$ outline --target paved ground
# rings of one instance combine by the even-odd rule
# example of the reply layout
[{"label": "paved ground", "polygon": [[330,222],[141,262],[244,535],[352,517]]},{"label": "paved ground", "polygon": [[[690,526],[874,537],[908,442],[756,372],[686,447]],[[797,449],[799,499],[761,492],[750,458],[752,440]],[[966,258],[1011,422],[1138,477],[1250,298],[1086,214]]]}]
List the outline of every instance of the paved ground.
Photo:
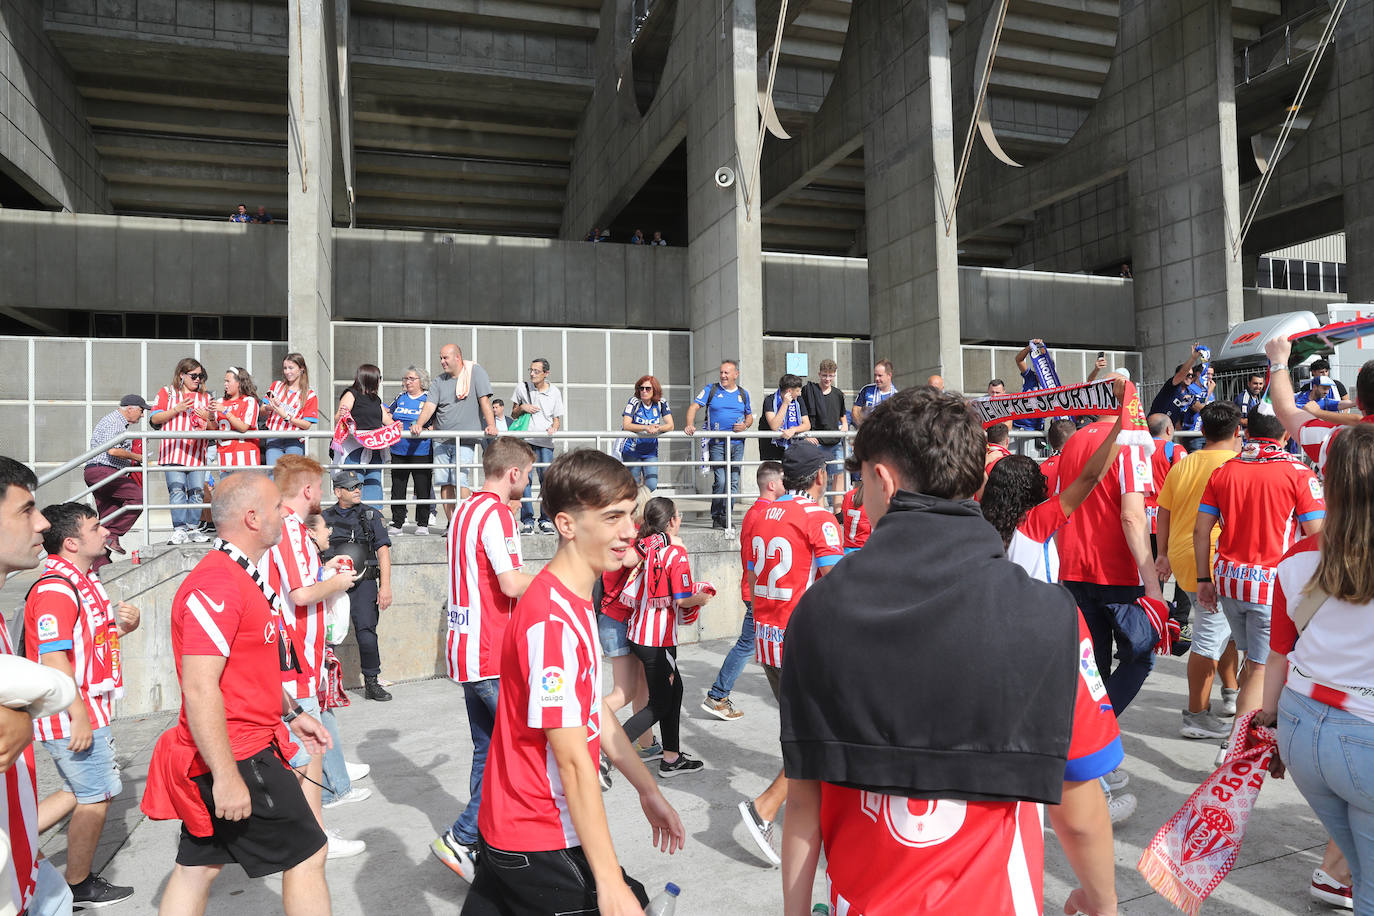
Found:
[{"label": "paved ground", "polygon": [[[427,852],[430,840],[453,820],[466,798],[470,741],[459,689],[448,681],[431,680],[397,686],[393,703],[382,704],[358,699],[340,714],[348,757],[372,764],[371,800],[326,812],[328,826],[370,844],[363,856],[330,863],[327,870],[336,914],[457,914],[467,887]],[[627,869],[652,889],[672,880],[683,887],[680,916],[779,912],[781,899],[779,876],[751,847],[734,806],[762,789],[778,768],[777,717],[760,671],[751,665],[737,686],[735,697],[747,715],[729,724],[705,715],[697,706],[729,644],[721,641],[684,648],[681,664],[686,678],[684,745],[708,762],[705,772],[665,782],[665,793],[680,811],[690,836],[685,850],[671,859],[647,848],[648,833],[633,792],[621,781],[605,796],[616,846]],[[1144,845],[1209,770],[1217,745],[1176,738],[1184,671],[1180,660],[1164,659],[1125,718],[1130,788],[1140,798],[1140,810],[1116,831],[1117,877],[1122,913],[1137,916],[1178,912],[1149,890],[1133,868]],[[1213,916],[1334,912],[1308,899],[1306,887],[1326,836],[1290,781],[1271,781],[1265,787],[1237,866],[1202,911]],[[97,861],[110,880],[137,887],[136,897],[111,913],[153,913],[173,860],[178,824],[147,821],[136,810],[152,743],[171,717],[120,720],[114,725],[127,788],[115,805]],[[280,880],[250,881],[234,867],[220,877],[209,914],[279,913]],[[1060,913],[1072,877],[1053,838],[1047,840],[1046,913]],[[59,826],[45,838],[44,851],[61,865],[66,841]],[[38,751],[44,792],[53,789],[53,773],[45,752]],[[823,877],[814,899],[822,899]]]}]

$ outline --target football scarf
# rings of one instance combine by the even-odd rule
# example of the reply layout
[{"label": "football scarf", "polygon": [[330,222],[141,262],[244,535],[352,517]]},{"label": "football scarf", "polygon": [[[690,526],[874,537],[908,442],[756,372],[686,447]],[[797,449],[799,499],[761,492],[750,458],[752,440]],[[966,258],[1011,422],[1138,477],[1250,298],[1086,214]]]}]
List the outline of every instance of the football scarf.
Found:
[{"label": "football scarf", "polygon": [[1062,387],[1057,374],[1057,370],[1048,350],[1032,342],[1028,344],[1030,350],[1029,361],[1039,383],[1040,389],[1052,389]]},{"label": "football scarf", "polygon": [[284,605],[282,597],[278,595],[258,568],[238,547],[222,538],[216,538],[212,545],[212,549],[221,551],[231,558],[252,580],[262,593],[270,608],[277,625],[279,638],[277,642],[279,657],[280,670],[301,672],[298,650],[295,643],[295,631],[293,627],[287,627],[282,617]]},{"label": "football scarf", "polygon": [[1246,440],[1239,456],[1239,460],[1253,462],[1261,462],[1287,460],[1293,460],[1294,456],[1290,453],[1277,441],[1268,439],[1255,438]]},{"label": "football scarf", "polygon": [[1139,446],[1147,457],[1154,451],[1154,442],[1149,433],[1139,396],[1133,382],[1126,380],[1124,396],[1119,402],[1113,393],[1114,379],[1109,378],[1100,381],[1028,392],[980,397],[971,401],[985,427],[1012,420],[1062,416],[1096,416],[1120,414],[1122,418],[1122,430],[1117,439],[1118,444],[1125,446]]},{"label": "football scarf", "polygon": [[1152,839],[1136,867],[1154,889],[1189,916],[1196,916],[1202,904],[1228,874],[1237,859],[1246,825],[1271,761],[1277,751],[1277,735],[1275,729],[1253,725],[1254,711],[1239,719],[1231,737],[1224,764],[1208,777]]},{"label": "football scarf", "polygon": [[351,702],[342,684],[342,665],[330,646],[325,647],[318,684],[317,699],[322,709],[334,709],[350,706]]},{"label": "football scarf", "polygon": [[399,420],[378,429],[358,431],[350,410],[341,408],[336,421],[331,446],[336,453],[346,455],[355,449],[345,447],[350,440],[356,442],[358,446],[375,451],[387,450],[405,435],[405,429]]},{"label": "football scarf", "polygon": [[46,573],[60,576],[68,582],[79,597],[84,628],[89,632],[94,651],[87,656],[83,681],[88,693],[93,696],[107,695],[112,699],[122,698],[124,694],[117,622],[113,606],[96,572],[84,574],[61,556],[49,554],[44,563]]},{"label": "football scarf", "polygon": [[673,585],[670,574],[663,564],[662,555],[671,546],[667,534],[655,534],[638,540],[635,548],[642,558],[640,582],[637,593],[638,605],[644,608],[660,608],[669,607],[673,601]]}]

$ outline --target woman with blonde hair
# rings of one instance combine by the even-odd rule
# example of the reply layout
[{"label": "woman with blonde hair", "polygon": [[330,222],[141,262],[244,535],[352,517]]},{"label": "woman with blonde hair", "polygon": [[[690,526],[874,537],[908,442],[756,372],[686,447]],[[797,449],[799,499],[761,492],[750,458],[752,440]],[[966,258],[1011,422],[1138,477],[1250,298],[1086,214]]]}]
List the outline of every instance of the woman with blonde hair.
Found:
[{"label": "woman with blonde hair", "polygon": [[1325,468],[1326,514],[1321,534],[1301,539],[1279,561],[1271,627],[1271,654],[1265,673],[1263,704],[1254,721],[1278,727],[1280,761],[1274,765],[1275,776],[1286,769],[1347,860],[1352,874],[1353,908],[1357,914],[1374,914],[1374,748],[1374,426],[1362,422],[1336,433],[1330,440]]},{"label": "woman with blonde hair", "polygon": [[[206,454],[209,440],[202,438],[166,438],[158,441],[158,463],[163,468],[171,506],[173,529],[169,544],[209,541],[209,536],[198,529],[202,511],[198,508],[183,508],[187,503],[201,503],[206,476]],[[153,404],[149,423],[156,429],[167,431],[205,431],[211,422],[210,398],[205,388],[207,374],[203,365],[195,358],[188,357],[180,360],[175,366],[170,384],[160,389]]]}]

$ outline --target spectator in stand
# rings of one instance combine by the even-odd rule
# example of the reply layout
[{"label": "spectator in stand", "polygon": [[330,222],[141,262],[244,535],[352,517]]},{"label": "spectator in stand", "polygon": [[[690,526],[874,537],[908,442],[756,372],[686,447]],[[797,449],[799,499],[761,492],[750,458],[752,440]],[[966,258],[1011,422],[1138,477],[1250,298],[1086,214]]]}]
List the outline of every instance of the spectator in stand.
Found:
[{"label": "spectator in stand", "polygon": [[1329,376],[1322,375],[1313,377],[1306,386],[1295,395],[1295,403],[1298,408],[1304,408],[1309,402],[1323,410],[1335,412],[1343,410],[1354,405],[1348,400],[1343,398],[1336,393],[1334,382]]},{"label": "spectator in stand", "polygon": [[593,226],[583,241],[594,243],[597,243],[601,241],[601,232],[600,227]]},{"label": "spectator in stand", "polygon": [[[353,383],[341,396],[338,406],[339,411],[347,410],[351,412],[358,431],[371,431],[390,425],[394,420],[378,394],[381,376],[381,370],[374,364],[361,364],[356,371]],[[386,463],[387,455],[384,451],[358,447],[343,457],[342,464],[361,466],[357,472],[362,479],[364,501],[379,512],[383,511],[380,502],[383,498],[381,465]]]},{"label": "spectator in stand", "polygon": [[642,245],[647,244],[642,229],[635,229],[631,238],[630,244],[635,245]]},{"label": "spectator in stand", "polygon": [[1150,404],[1149,414],[1167,413],[1178,428],[1186,428],[1185,413],[1200,411],[1203,405],[1199,403],[1195,404],[1196,396],[1190,389],[1197,378],[1194,368],[1201,358],[1200,347],[1195,345],[1184,363],[1178,365],[1172,377],[1163,384]]},{"label": "spectator in stand", "polygon": [[493,415],[494,424],[498,434],[505,434],[508,430],[508,423],[505,413],[505,404],[503,400],[499,399],[492,399],[491,404]]},{"label": "spectator in stand", "polygon": [[[244,369],[231,366],[224,375],[224,397],[211,405],[217,428],[225,432],[242,433],[257,430],[259,396],[251,375]],[[258,440],[234,437],[218,441],[217,450],[221,481],[232,468],[255,467],[261,464],[261,451],[258,446]]]},{"label": "spectator in stand", "polygon": [[1246,418],[1251,411],[1258,408],[1263,401],[1266,382],[1266,373],[1261,370],[1251,371],[1246,380],[1246,387],[1234,397],[1233,402],[1240,408],[1241,416],[1241,425],[1244,429]]},{"label": "spectator in stand", "polygon": [[[892,362],[882,359],[874,365],[874,382],[861,388],[855,399],[852,411],[853,424],[857,430],[865,415],[878,405],[896,393],[897,389],[892,380],[894,371]],[[933,375],[927,384],[940,390],[944,389],[943,379]],[[939,385],[935,384],[938,379]]]},{"label": "spectator in stand", "polygon": [[[738,386],[739,367],[735,360],[723,360],[719,368],[719,382],[703,387],[688,409],[684,430],[689,437],[696,434],[695,418],[699,409],[706,407],[705,428],[712,431],[730,430],[740,432],[749,429],[754,422],[749,391]],[[726,466],[722,464],[712,464],[714,498],[711,509],[713,528],[726,529],[730,510],[723,496],[726,492]],[[730,460],[729,493],[738,493],[740,468],[744,453],[744,439],[729,439]],[[707,439],[708,456],[712,462],[725,462],[727,439]]]},{"label": "spectator in stand", "polygon": [[650,246],[666,246],[668,245],[667,241],[663,238],[661,231],[655,231],[652,238],[649,243]]},{"label": "spectator in stand", "polygon": [[[528,414],[531,418],[529,432],[541,434],[556,433],[561,427],[566,413],[561,393],[548,379],[551,364],[543,357],[531,361],[528,371],[529,379],[514,389],[512,397],[512,420]],[[535,435],[524,440],[536,451],[536,470],[541,488],[541,509],[538,524],[538,531],[548,534],[555,533],[554,523],[542,505],[542,492],[544,477],[548,466],[553,460],[554,440],[548,435]],[[534,533],[535,519],[532,503],[532,484],[527,481],[521,508],[521,534]]]},{"label": "spectator in stand", "polygon": [[[427,535],[432,506],[432,469],[412,466],[432,464],[432,444],[430,439],[406,437],[391,445],[391,497],[394,502],[391,507],[392,526],[387,531],[392,536],[401,534],[406,520],[405,500],[409,483],[413,480],[416,500],[416,535]],[[402,376],[403,392],[395,398],[389,408],[391,415],[407,428],[411,427],[423,412],[430,380],[427,371],[412,364],[407,367]]]},{"label": "spectator in stand", "polygon": [[[1193,607],[1197,604],[1198,572],[1192,534],[1205,487],[1213,472],[1236,456],[1242,445],[1241,417],[1234,403],[1216,402],[1201,411],[1204,447],[1187,456],[1168,472],[1158,497],[1156,573],[1161,581],[1175,577],[1175,602]],[[1192,616],[1190,653],[1187,661],[1188,705],[1182,714],[1180,734],[1189,739],[1223,738],[1230,732],[1227,725],[1211,713],[1211,693],[1215,676],[1221,674],[1222,717],[1235,716],[1238,693],[1236,648],[1225,615],[1200,611]],[[1218,532],[1213,528],[1206,571],[1210,571],[1215,557]]]},{"label": "spectator in stand", "polygon": [[[818,366],[820,382],[809,382],[803,387],[802,396],[803,405],[810,418],[812,431],[849,431],[845,394],[835,385],[838,369],[836,362],[831,359],[823,359]],[[839,491],[842,486],[846,441],[842,438],[813,439],[812,441],[829,454],[832,460],[828,466],[827,491]],[[841,496],[837,495],[831,497],[832,510],[840,511]]]},{"label": "spectator in stand", "polygon": [[[132,450],[132,442],[109,449],[90,460],[83,471],[86,484],[95,487],[93,494],[98,514],[109,533],[105,546],[110,553],[126,554],[118,539],[130,530],[142,512],[141,508],[130,509],[112,517],[113,513],[128,505],[140,506],[143,500],[141,483],[135,483],[130,475],[113,476],[141,460]],[[107,443],[121,435],[132,425],[138,423],[149,406],[141,396],[131,393],[122,398],[117,409],[104,416],[96,425],[90,440],[91,448]],[[107,555],[94,564],[96,569],[110,561]],[[98,486],[101,481],[109,481]]]},{"label": "spectator in stand", "polygon": [[[435,430],[480,434],[490,437],[497,435],[491,404],[492,389],[486,370],[475,362],[465,361],[460,347],[451,343],[441,347],[440,362],[444,372],[433,378],[422,414],[410,427],[410,433],[416,434],[433,419]],[[476,435],[436,440],[432,449],[435,465],[434,482],[440,489],[446,516],[451,519],[459,489],[464,500],[470,495],[468,471],[475,461]],[[452,466],[458,464],[456,476]]]},{"label": "spectator in stand", "polygon": [[268,212],[264,206],[259,206],[253,221],[258,224],[270,224],[274,222],[273,216]]},{"label": "spectator in stand", "polygon": [[[1185,412],[1182,423],[1177,425],[1179,429],[1186,432],[1199,432],[1201,423],[1200,412],[1206,404],[1214,402],[1216,382],[1214,369],[1209,364],[1201,370],[1188,390],[1193,399],[1190,409]],[[1192,436],[1185,438],[1182,444],[1188,452],[1197,451],[1202,445],[1203,441],[1202,437]]]},{"label": "spectator in stand", "polygon": [[253,218],[248,212],[246,204],[241,203],[237,207],[236,211],[230,216],[230,221],[236,223],[249,223],[253,222]]},{"label": "spectator in stand", "polygon": [[[1300,390],[1306,390],[1312,385],[1312,379],[1322,376],[1331,376],[1330,363],[1326,358],[1319,358],[1307,365],[1312,377],[1303,383]],[[1332,376],[1332,392],[1338,399],[1343,400],[1348,397],[1348,391],[1345,385]]]},{"label": "spectator in stand", "polygon": [[[166,438],[158,442],[158,462],[163,468],[171,506],[173,532],[167,544],[202,543],[211,539],[199,529],[201,509],[184,506],[201,502],[206,473],[205,469],[208,439]],[[187,357],[176,364],[170,385],[160,389],[154,403],[150,423],[155,428],[164,431],[205,431],[211,421],[210,398],[205,390],[206,370],[198,360]]]},{"label": "spectator in stand", "polygon": [[[1277,565],[1270,663],[1266,668],[1262,708],[1255,721],[1278,728],[1282,758],[1273,769],[1277,776],[1287,771],[1350,864],[1353,886],[1340,904],[1359,913],[1374,912],[1374,835],[1367,827],[1374,819],[1374,804],[1366,782],[1374,767],[1374,617],[1374,563],[1370,553],[1374,538],[1374,430],[1362,423],[1331,438],[1325,468],[1330,510],[1320,536],[1303,539],[1286,552]],[[1312,894],[1331,903],[1342,889],[1321,872],[1313,875]]]},{"label": "spectator in stand", "polygon": [[802,397],[802,379],[794,374],[785,374],[780,378],[777,391],[765,401],[764,420],[770,429],[780,434],[772,440],[760,440],[759,447],[761,460],[781,460],[782,456],[794,437],[802,435],[810,430],[811,424]]},{"label": "spectator in stand", "polygon": [[654,375],[644,375],[636,382],[635,393],[629,400],[622,415],[622,430],[636,434],[625,438],[619,456],[623,462],[651,462],[636,466],[630,466],[631,473],[651,492],[656,491],[658,482],[658,466],[654,463],[658,457],[659,444],[657,437],[674,429],[674,422],[669,405],[664,399],[661,384]]},{"label": "spectator in stand", "polygon": [[1005,394],[1005,382],[1000,378],[994,378],[989,381],[987,388],[987,395],[994,396]]},{"label": "spectator in stand", "polygon": [[282,365],[282,379],[274,381],[269,388],[264,404],[268,412],[267,430],[289,435],[266,439],[266,463],[272,467],[283,454],[305,454],[305,440],[297,435],[318,423],[319,416],[318,399],[315,391],[309,387],[309,376],[304,357],[300,353],[292,352],[284,357]]}]

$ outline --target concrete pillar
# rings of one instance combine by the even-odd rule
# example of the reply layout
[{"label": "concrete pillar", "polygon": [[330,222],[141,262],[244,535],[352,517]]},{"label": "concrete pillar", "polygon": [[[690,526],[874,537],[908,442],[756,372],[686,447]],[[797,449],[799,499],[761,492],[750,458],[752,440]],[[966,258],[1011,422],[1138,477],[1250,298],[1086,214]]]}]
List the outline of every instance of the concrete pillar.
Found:
[{"label": "concrete pillar", "polygon": [[1238,184],[1231,5],[1213,0],[1160,0],[1123,7],[1124,40],[1135,43],[1125,62],[1144,75],[1125,92],[1135,305],[1138,345],[1144,357],[1144,382],[1158,382],[1185,358],[1194,340],[1219,348],[1229,327],[1244,318],[1242,261],[1231,252],[1241,216]]},{"label": "concrete pillar", "polygon": [[1374,303],[1374,132],[1369,129],[1374,120],[1374,8],[1369,4],[1350,4],[1344,13],[1333,51],[1337,54],[1338,74],[1341,80],[1339,134],[1345,184],[1343,210],[1345,221],[1348,302]]},{"label": "concrete pillar", "polygon": [[[687,150],[688,174],[688,276],[690,325],[693,332],[694,367],[697,386],[716,380],[719,362],[730,357],[740,360],[741,384],[751,392],[757,413],[764,391],[777,382],[763,378],[762,271],[759,189],[749,176],[759,141],[757,95],[757,50],[754,0],[727,0],[724,4],[693,2],[686,24],[695,41],[698,73],[710,74],[696,93],[688,111]],[[738,177],[732,189],[717,187],[714,174],[722,165],[734,169]],[[746,184],[753,198],[746,208]]]},{"label": "concrete pillar", "polygon": [[923,384],[931,373],[941,373],[950,389],[963,387],[958,294],[957,226],[945,227],[945,208],[951,205],[955,174],[947,6],[945,0],[855,0],[850,27],[859,29],[863,110],[870,319],[874,358],[893,361],[897,385]]},{"label": "concrete pillar", "polygon": [[[322,416],[330,417],[335,402],[332,381],[334,375],[331,327],[333,280],[333,250],[334,124],[329,55],[338,55],[331,36],[335,18],[333,0],[291,0],[288,71],[288,281],[287,332],[288,347],[305,355],[319,397]],[[319,458],[324,448],[317,442],[320,451],[311,453]]]}]

